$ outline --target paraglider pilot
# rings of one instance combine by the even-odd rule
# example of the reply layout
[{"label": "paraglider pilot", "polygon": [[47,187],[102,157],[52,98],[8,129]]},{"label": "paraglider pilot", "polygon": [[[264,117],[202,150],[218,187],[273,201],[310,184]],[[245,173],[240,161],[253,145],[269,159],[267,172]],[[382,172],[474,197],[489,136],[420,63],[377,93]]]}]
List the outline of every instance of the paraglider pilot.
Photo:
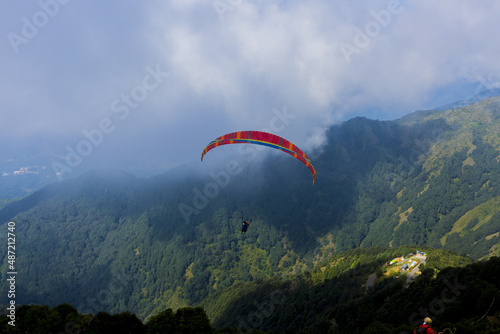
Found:
[{"label": "paraglider pilot", "polygon": [[250,224],[250,222],[246,220],[243,220],[242,218],[242,227],[241,232],[242,234],[246,233],[247,230]]}]

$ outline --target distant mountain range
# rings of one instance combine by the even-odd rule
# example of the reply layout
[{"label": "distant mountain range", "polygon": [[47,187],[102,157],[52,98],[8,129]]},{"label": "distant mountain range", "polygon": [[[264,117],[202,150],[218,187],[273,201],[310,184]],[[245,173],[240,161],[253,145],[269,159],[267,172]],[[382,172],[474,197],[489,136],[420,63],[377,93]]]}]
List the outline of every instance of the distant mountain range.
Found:
[{"label": "distant mountain range", "polygon": [[500,96],[500,88],[492,88],[480,92],[477,94],[469,98],[459,101],[458,101],[445,105],[436,108],[433,110],[447,110],[456,108],[460,108],[468,106],[472,104],[477,103],[485,99],[493,97]]},{"label": "distant mountain range", "polygon": [[[287,155],[269,155],[261,163],[230,149],[219,152],[220,165],[182,166],[159,176],[141,179],[125,172],[112,170],[87,173],[76,179],[51,184],[21,199],[8,204],[0,211],[0,233],[6,240],[8,220],[15,223],[19,291],[16,298],[17,303],[37,303],[53,305],[68,302],[83,312],[114,312],[131,311],[144,319],[165,309],[196,305],[247,282],[257,283],[272,278],[288,279],[321,270],[325,262],[343,252],[357,248],[417,246],[428,246],[453,251],[473,259],[487,259],[500,253],[500,97],[492,97],[470,105],[451,109],[416,112],[394,121],[378,121],[357,117],[327,130],[327,142],[321,149],[308,153],[317,171],[317,183],[313,186],[307,168]],[[1,253],[1,284],[5,291],[6,253],[6,248]],[[246,235],[239,232],[242,217],[253,219]],[[6,304],[5,295],[0,303]]]}]

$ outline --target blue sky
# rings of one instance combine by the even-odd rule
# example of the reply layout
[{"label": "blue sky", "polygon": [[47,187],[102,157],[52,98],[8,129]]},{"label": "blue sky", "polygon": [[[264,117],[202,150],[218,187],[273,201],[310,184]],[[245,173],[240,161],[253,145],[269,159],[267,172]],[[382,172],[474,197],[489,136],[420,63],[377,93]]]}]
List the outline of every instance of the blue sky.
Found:
[{"label": "blue sky", "polygon": [[199,159],[203,146],[226,131],[269,129],[289,139],[307,151],[322,143],[324,129],[330,125],[357,116],[379,119],[395,119],[416,110],[431,108],[471,96],[483,89],[500,88],[500,47],[496,35],[500,29],[500,1],[425,1],[239,0],[103,1],[53,0],[26,1],[7,0],[0,2],[0,98],[2,102],[0,130],[2,160],[17,154],[40,156],[47,164],[58,162],[67,167],[67,174],[89,167],[124,167],[136,164],[153,168],[166,168]]}]

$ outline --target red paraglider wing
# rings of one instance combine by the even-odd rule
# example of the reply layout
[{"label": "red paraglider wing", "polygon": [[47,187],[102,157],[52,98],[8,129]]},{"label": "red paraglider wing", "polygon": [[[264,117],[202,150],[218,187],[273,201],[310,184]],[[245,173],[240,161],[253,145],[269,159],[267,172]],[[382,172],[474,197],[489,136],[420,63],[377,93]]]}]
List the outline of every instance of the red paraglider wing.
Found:
[{"label": "red paraglider wing", "polygon": [[310,170],[313,176],[313,185],[316,181],[316,171],[307,155],[295,145],[286,139],[270,133],[259,131],[239,131],[226,134],[214,140],[206,146],[202,153],[201,158],[202,162],[205,154],[212,149],[222,145],[243,143],[250,144],[254,144],[268,146],[285,152],[293,156],[304,163]]}]

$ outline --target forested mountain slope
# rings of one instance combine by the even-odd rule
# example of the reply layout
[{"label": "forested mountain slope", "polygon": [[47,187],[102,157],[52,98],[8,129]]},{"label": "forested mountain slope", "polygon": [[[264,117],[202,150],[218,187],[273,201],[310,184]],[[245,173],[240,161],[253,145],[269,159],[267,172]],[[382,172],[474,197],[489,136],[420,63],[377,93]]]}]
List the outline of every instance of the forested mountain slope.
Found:
[{"label": "forested mountain slope", "polygon": [[[175,311],[169,308],[143,322],[130,312],[110,313],[80,313],[70,304],[61,304],[53,307],[37,305],[18,306],[16,314],[15,327],[11,315],[0,317],[0,332],[17,333],[35,332],[48,333],[71,332],[99,334],[116,333],[144,334],[149,333],[191,333],[224,334],[247,333],[257,334],[272,333],[326,334],[339,333],[412,333],[425,317],[432,317],[434,329],[446,333],[497,333],[500,329],[500,304],[496,302],[500,297],[500,258],[495,257],[483,262],[474,262],[469,258],[456,255],[452,252],[425,247],[416,255],[414,247],[405,246],[394,248],[379,247],[367,249],[360,248],[341,253],[323,262],[314,270],[285,279],[278,277],[235,284],[210,296],[200,306],[180,308]],[[407,278],[411,273],[403,269],[405,261],[418,261],[424,257],[427,262],[418,264],[422,274],[409,282]],[[406,260],[401,260],[402,253]]]},{"label": "forested mountain slope", "polygon": [[[441,111],[416,112],[396,121],[375,121],[359,117],[332,127],[327,131],[327,144],[314,152],[307,152],[317,169],[317,183],[313,186],[307,169],[288,155],[271,155],[261,163],[254,161],[249,165],[246,157],[227,149],[227,162],[236,161],[240,169],[232,170],[227,166],[201,169],[196,165],[183,166],[157,177],[142,179],[117,171],[89,173],[77,179],[53,184],[0,210],[0,221],[3,225],[12,218],[16,223],[17,265],[19,269],[17,302],[55,305],[64,302],[77,306],[80,311],[134,312],[142,319],[165,309],[197,304],[212,294],[239,283],[277,276],[285,278],[313,269],[332,254],[355,248],[376,246],[393,247],[410,244],[448,248],[477,259],[499,253],[500,202],[500,98],[491,98],[463,108]],[[247,234],[238,232],[242,216],[254,218]],[[1,283],[5,285],[6,253],[2,250]],[[6,236],[7,226],[1,225],[2,234]]]},{"label": "forested mountain slope", "polygon": [[[495,257],[486,262],[472,263],[470,259],[458,256],[449,251],[436,250],[427,247],[428,261],[422,268],[422,274],[411,283],[407,283],[407,276],[390,275],[382,269],[393,258],[415,250],[405,246],[396,248],[383,248],[357,249],[345,252],[325,262],[314,271],[288,279],[275,278],[259,282],[242,283],[215,294],[205,300],[203,306],[217,327],[232,326],[244,331],[258,330],[273,333],[412,333],[426,316],[433,318],[433,328],[442,331],[447,328],[453,333],[497,333],[500,328],[500,304],[496,302],[500,295],[500,258]],[[367,287],[367,278],[373,273],[377,273],[377,278],[373,286]]]}]

